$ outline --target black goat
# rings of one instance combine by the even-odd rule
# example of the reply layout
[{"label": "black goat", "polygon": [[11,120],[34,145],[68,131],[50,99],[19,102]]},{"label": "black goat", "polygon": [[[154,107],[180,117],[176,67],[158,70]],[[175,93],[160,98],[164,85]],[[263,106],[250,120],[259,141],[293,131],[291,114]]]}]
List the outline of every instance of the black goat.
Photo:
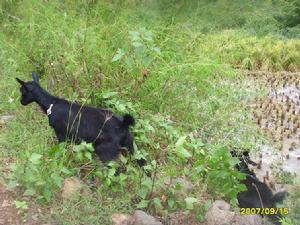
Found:
[{"label": "black goat", "polygon": [[[246,174],[246,179],[240,181],[243,185],[244,183],[247,189],[248,190],[238,193],[237,197],[240,208],[276,208],[276,203],[280,203],[283,201],[287,194],[285,191],[274,194],[270,188],[264,183],[258,180],[254,172],[250,170],[248,164],[258,165],[250,159],[249,152],[245,151],[240,154],[234,150],[230,152],[233,157],[238,157],[240,161],[237,167],[238,170]],[[282,223],[280,222],[281,214],[279,213],[275,215],[267,215],[276,225],[280,225]]]},{"label": "black goat", "polygon": [[[54,130],[59,142],[63,142],[67,140],[73,141],[77,144],[83,141],[93,144],[96,153],[103,162],[114,160],[117,158],[122,149],[126,148],[130,154],[133,154],[133,137],[128,128],[136,123],[132,115],[126,114],[121,118],[108,109],[103,109],[80,105],[54,96],[50,94],[40,86],[38,75],[34,72],[32,72],[33,81],[25,82],[16,77],[16,79],[21,85],[20,91],[22,95],[21,100],[21,105],[26,105],[32,102],[36,102],[47,115],[49,120],[49,124]],[[144,163],[144,160],[139,160],[138,163],[141,167]]]}]

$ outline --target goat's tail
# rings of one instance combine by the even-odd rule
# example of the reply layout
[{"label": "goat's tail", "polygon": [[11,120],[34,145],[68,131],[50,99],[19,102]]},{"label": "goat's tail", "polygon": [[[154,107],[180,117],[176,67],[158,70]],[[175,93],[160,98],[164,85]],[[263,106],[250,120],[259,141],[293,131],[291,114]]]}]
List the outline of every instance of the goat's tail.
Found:
[{"label": "goat's tail", "polygon": [[135,123],[135,121],[133,117],[129,114],[125,114],[123,117],[123,126],[127,128],[130,126],[133,126]]}]

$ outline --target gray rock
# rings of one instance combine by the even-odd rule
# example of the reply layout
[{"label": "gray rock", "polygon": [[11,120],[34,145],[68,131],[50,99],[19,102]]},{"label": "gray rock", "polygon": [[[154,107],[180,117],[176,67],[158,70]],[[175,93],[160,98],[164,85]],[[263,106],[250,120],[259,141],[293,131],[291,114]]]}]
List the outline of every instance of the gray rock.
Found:
[{"label": "gray rock", "polygon": [[118,213],[116,213],[112,215],[112,219],[113,225],[131,225],[132,221],[132,217],[130,215],[126,214]]},{"label": "gray rock", "polygon": [[149,215],[143,211],[137,209],[132,217],[132,225],[163,225],[162,223],[153,217],[154,216]]},{"label": "gray rock", "polygon": [[263,223],[262,217],[258,215],[244,215],[236,214],[234,217],[233,222],[232,220],[232,225],[262,225]]},{"label": "gray rock", "polygon": [[177,178],[171,181],[173,182],[171,184],[174,188],[176,185],[180,185],[181,189],[180,189],[176,192],[180,195],[185,195],[193,190],[193,186],[191,182],[188,181],[183,178]]},{"label": "gray rock", "polygon": [[235,214],[234,212],[230,211],[230,205],[224,201],[218,200],[214,202],[208,212],[207,212],[205,216],[206,222],[207,225],[231,225]]},{"label": "gray rock", "polygon": [[76,177],[68,177],[70,178],[66,178],[64,181],[62,189],[62,198],[65,199],[69,199],[73,197],[74,195],[79,194],[82,187],[81,181]]},{"label": "gray rock", "polygon": [[212,205],[208,212],[206,213],[205,217],[206,221],[206,225],[261,225],[264,223],[263,222],[262,218],[258,215],[241,215],[241,214],[230,211],[230,204],[222,200],[216,200]]},{"label": "gray rock", "polygon": [[62,198],[65,199],[70,199],[75,196],[80,194],[84,196],[87,196],[91,194],[91,193],[87,186],[82,183],[78,178],[73,176],[73,177],[66,178],[64,181],[62,189]]},{"label": "gray rock", "polygon": [[222,210],[229,211],[230,211],[231,206],[229,206],[231,205],[223,200],[216,200],[213,204],[217,207]]},{"label": "gray rock", "polygon": [[8,122],[8,121],[13,119],[16,117],[12,115],[2,115],[4,116],[0,116],[0,124],[4,124]]}]

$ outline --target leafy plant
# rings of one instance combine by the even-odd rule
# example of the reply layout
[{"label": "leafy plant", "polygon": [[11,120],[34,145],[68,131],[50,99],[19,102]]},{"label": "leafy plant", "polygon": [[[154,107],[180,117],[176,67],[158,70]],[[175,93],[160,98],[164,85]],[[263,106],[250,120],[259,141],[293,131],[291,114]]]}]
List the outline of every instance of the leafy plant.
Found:
[{"label": "leafy plant", "polygon": [[112,62],[121,61],[119,60],[123,59],[125,66],[132,70],[139,70],[148,68],[160,54],[160,48],[156,45],[154,41],[152,32],[144,28],[140,28],[139,30],[131,31],[129,33],[131,40],[131,44],[132,48],[125,50],[119,48],[116,53],[113,57]]},{"label": "leafy plant", "polygon": [[24,161],[17,163],[11,165],[12,173],[8,187],[10,188],[14,188],[20,184],[25,189],[22,195],[29,196],[36,196],[39,203],[49,202],[57,192],[57,190],[61,187],[64,177],[72,174],[72,171],[67,168],[65,160],[65,145],[59,145],[54,147],[50,150],[49,155],[41,155],[41,154],[25,152]]},{"label": "leafy plant", "polygon": [[[229,153],[228,149],[221,146],[209,146],[209,153],[204,156],[206,157],[201,157],[196,160],[193,166],[195,172],[192,176],[193,179],[196,180],[202,177],[206,182],[213,195],[218,195],[222,197],[228,197],[231,201],[235,201],[237,193],[246,190],[244,185],[240,184],[240,180],[245,178],[245,174],[242,173],[236,170],[235,167],[240,161],[236,158],[232,158]],[[223,185],[216,185],[221,183]]]},{"label": "leafy plant", "polygon": [[17,209],[25,210],[28,209],[28,205],[26,201],[22,201],[16,200],[14,202]]}]

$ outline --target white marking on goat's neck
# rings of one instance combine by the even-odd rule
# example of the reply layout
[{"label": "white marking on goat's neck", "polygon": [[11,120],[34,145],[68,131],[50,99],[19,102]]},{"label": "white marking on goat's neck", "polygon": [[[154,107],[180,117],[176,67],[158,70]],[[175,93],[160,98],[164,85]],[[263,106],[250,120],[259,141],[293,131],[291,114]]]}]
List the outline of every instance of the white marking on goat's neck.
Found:
[{"label": "white marking on goat's neck", "polygon": [[53,104],[50,104],[50,105],[46,112],[47,112],[47,116],[51,115],[52,111]]}]

